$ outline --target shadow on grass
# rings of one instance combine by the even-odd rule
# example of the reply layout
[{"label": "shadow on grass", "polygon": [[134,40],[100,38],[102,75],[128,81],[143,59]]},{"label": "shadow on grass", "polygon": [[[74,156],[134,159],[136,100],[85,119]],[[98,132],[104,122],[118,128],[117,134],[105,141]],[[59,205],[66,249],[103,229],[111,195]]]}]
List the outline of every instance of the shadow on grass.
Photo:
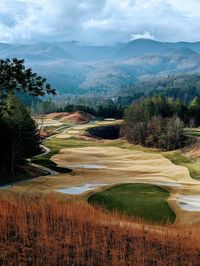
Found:
[{"label": "shadow on grass", "polygon": [[44,155],[46,156],[42,156],[36,159],[32,159],[33,164],[34,163],[50,169],[57,172],[62,173],[68,173],[72,172],[72,169],[61,167],[57,166],[57,164],[50,160],[50,157],[53,155],[48,156],[50,155]]}]

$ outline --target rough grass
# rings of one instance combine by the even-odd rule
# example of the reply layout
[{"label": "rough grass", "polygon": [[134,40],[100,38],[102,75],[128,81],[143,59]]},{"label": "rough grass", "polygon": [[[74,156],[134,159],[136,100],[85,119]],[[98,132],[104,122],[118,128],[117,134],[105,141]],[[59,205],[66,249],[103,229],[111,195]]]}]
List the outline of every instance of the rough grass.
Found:
[{"label": "rough grass", "polygon": [[188,158],[179,151],[172,151],[174,152],[169,152],[163,153],[163,156],[170,160],[173,163],[177,165],[180,165],[185,167],[188,168],[189,171],[192,178],[198,180],[200,180],[200,163],[194,161]]},{"label": "rough grass", "polygon": [[32,159],[32,161],[36,164],[41,165],[45,167],[49,168],[55,171],[62,173],[68,173],[72,171],[71,169],[66,168],[62,167],[58,167],[56,163],[53,162],[50,158],[55,155],[59,153],[60,149],[76,147],[85,147],[89,146],[94,145],[93,142],[83,141],[80,140],[74,137],[72,137],[68,139],[61,139],[53,137],[50,139],[48,139],[43,142],[43,144],[51,150],[49,154],[38,156],[37,157]]},{"label": "rough grass", "polygon": [[107,147],[119,147],[117,148],[136,150],[151,153],[156,153],[160,152],[158,149],[148,148],[137,145],[134,145],[129,143],[125,140],[123,139],[111,140],[99,142],[96,141],[82,140],[75,137],[65,138],[67,139],[61,139],[54,137],[52,138],[44,141],[44,145],[48,147],[53,151],[54,155],[58,153],[60,149],[69,148],[78,148],[94,146]]},{"label": "rough grass", "polygon": [[[32,159],[32,162],[39,165],[43,166],[55,171],[62,173],[68,173],[72,171],[71,169],[66,168],[62,167],[58,167],[56,163],[53,162],[50,158],[54,155],[59,153],[59,151],[63,146],[62,141],[58,139],[54,138],[52,138],[52,139],[44,141],[44,145],[51,149],[50,153],[49,153],[45,155],[37,156],[37,157]],[[57,141],[58,140],[60,141]]]},{"label": "rough grass", "polygon": [[71,127],[72,126],[74,125],[72,124],[62,124],[58,126],[45,126],[43,130],[48,131],[52,131],[53,130],[59,132],[66,129]]},{"label": "rough grass", "polygon": [[158,187],[152,185],[144,184],[125,184],[121,185],[118,185],[100,192],[95,193],[88,198],[89,203],[105,207],[106,208],[111,211],[116,211],[125,214],[129,216],[133,216],[150,222],[154,222],[165,223],[169,222],[173,223],[175,220],[175,215],[169,206],[168,207],[167,199],[169,195],[168,191]]},{"label": "rough grass", "polygon": [[137,266],[172,265],[176,266],[199,265],[200,255],[199,239],[200,231],[198,227],[186,228],[174,226],[151,226],[114,214],[107,214],[89,206],[85,203],[80,203],[58,202],[52,195],[46,199],[34,198],[16,198],[9,195],[0,199],[0,215],[1,219],[0,234],[0,265],[6,266],[17,265],[23,266],[32,265],[39,265],[58,266],[65,265],[100,266],[105,265],[118,266],[132,265]]}]

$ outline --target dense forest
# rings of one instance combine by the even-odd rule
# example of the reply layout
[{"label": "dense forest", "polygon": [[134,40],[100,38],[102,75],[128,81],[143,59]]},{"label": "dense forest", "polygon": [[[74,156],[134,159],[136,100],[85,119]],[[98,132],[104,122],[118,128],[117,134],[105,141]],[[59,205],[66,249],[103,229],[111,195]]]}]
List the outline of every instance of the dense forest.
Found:
[{"label": "dense forest", "polygon": [[139,99],[152,96],[161,95],[167,97],[171,97],[175,99],[179,99],[186,103],[191,102],[193,98],[197,96],[200,97],[200,74],[172,74],[170,75],[163,75],[155,76],[147,78],[126,86],[122,86],[119,92],[116,92],[116,96],[117,98],[116,103],[123,105],[128,105]]},{"label": "dense forest", "polygon": [[[58,95],[52,99],[52,98],[35,99],[26,94],[21,94],[20,98],[24,103],[30,107],[31,113],[36,114],[68,111],[70,112],[80,110],[92,113],[94,115],[102,117],[109,117],[113,115],[117,117],[121,116],[120,113],[122,113],[125,107],[145,98],[158,95],[182,100],[184,103],[189,104],[196,96],[200,97],[200,74],[173,74],[169,75],[165,75],[151,76],[147,78],[144,78],[132,84],[127,85],[115,90],[113,94],[112,90],[108,96],[101,93],[96,94],[92,93],[79,94],[75,95],[70,94],[64,95]],[[116,115],[116,109],[120,109],[117,111]],[[105,116],[106,111],[108,114]]]},{"label": "dense forest", "polygon": [[179,100],[175,100],[172,98],[161,96],[154,96],[138,102],[128,107],[125,112],[125,125],[123,129],[123,132],[129,141],[135,144],[140,144],[144,145],[148,147],[153,147],[160,148],[166,150],[173,150],[181,147],[187,144],[189,140],[183,133],[184,126],[200,126],[200,120],[199,116],[200,110],[200,98],[195,97],[190,104],[186,104]]}]

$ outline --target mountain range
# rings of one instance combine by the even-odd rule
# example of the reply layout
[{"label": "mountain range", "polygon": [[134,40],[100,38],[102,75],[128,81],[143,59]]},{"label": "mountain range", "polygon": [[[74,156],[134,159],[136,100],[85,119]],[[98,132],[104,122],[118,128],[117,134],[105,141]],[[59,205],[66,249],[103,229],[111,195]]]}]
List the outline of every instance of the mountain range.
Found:
[{"label": "mountain range", "polygon": [[97,46],[81,44],[75,41],[69,42],[63,42],[41,43],[25,45],[26,44],[12,44],[0,43],[0,58],[11,58],[16,57],[20,59],[25,59],[26,65],[47,78],[49,82],[55,87],[60,94],[65,94],[69,93],[74,94],[81,94],[91,92],[96,92],[105,94],[114,92],[122,86],[134,83],[135,81],[144,80],[155,76],[178,73],[200,73],[200,42],[191,43],[187,42],[179,42],[173,43],[165,42],[161,42],[145,39],[140,39],[125,43],[121,43],[111,46]]}]

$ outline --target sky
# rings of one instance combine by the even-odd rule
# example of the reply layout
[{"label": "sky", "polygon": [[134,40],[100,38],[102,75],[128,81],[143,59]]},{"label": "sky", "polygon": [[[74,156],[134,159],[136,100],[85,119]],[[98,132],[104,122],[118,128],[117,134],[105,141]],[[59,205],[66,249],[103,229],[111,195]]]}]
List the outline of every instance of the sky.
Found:
[{"label": "sky", "polygon": [[145,38],[163,41],[200,41],[200,0],[0,0],[0,42],[17,43],[51,42],[58,41],[70,41],[74,40],[84,43],[103,45],[104,44],[112,44],[120,42],[126,42],[140,38]]}]

